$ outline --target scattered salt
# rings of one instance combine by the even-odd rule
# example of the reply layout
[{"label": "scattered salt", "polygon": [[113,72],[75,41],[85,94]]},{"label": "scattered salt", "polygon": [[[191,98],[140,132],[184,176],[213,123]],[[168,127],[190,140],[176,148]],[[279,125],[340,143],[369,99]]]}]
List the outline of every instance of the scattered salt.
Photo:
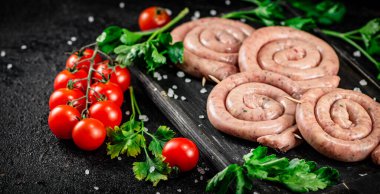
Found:
[{"label": "scattered salt", "polygon": [[162,91],[160,92],[161,96],[167,96],[166,92],[164,91]]},{"label": "scattered salt", "polygon": [[161,76],[157,78],[158,81],[162,80],[162,77]]},{"label": "scattered salt", "polygon": [[226,0],[225,3],[226,5],[230,5],[231,3],[231,1],[230,0]]},{"label": "scattered salt", "polygon": [[99,190],[99,187],[95,186],[94,187],[95,190]]},{"label": "scattered salt", "polygon": [[94,22],[94,17],[93,16],[89,16],[88,19],[89,22],[92,23]]},{"label": "scattered salt", "polygon": [[217,13],[217,11],[213,9],[211,11],[210,9],[210,14],[211,16],[215,16]]},{"label": "scattered salt", "polygon": [[201,17],[200,16],[200,12],[199,11],[195,11],[194,13],[194,17],[197,18]]},{"label": "scattered salt", "polygon": [[209,171],[209,168],[207,167],[205,167],[205,171]]},{"label": "scattered salt", "polygon": [[198,180],[196,179],[195,178],[194,183],[198,183]]},{"label": "scattered salt", "polygon": [[358,51],[354,51],[353,54],[354,57],[361,57],[361,55],[360,51],[356,50]]},{"label": "scattered salt", "polygon": [[361,89],[357,87],[356,87],[352,90],[354,91],[361,92],[362,93]]},{"label": "scattered salt", "polygon": [[23,50],[27,49],[27,46],[26,45],[22,45],[21,48]]},{"label": "scattered salt", "polygon": [[172,15],[172,11],[170,9],[166,9],[166,11],[169,16]]},{"label": "scattered salt", "polygon": [[75,36],[72,36],[71,39],[71,41],[75,42],[77,39]]},{"label": "scattered salt", "polygon": [[283,26],[286,24],[283,20],[282,22],[281,20],[280,25],[284,25]]},{"label": "scattered salt", "polygon": [[173,85],[172,88],[174,89],[178,89],[177,85]]},{"label": "scattered salt", "polygon": [[170,98],[174,96],[174,90],[170,88],[168,90],[167,96],[168,94],[168,98],[169,96]]},{"label": "scattered salt", "polygon": [[6,55],[6,53],[3,49],[0,53],[1,58],[2,57],[5,57]]},{"label": "scattered salt", "polygon": [[244,23],[246,22],[246,19],[245,18],[241,18],[240,21]]},{"label": "scattered salt", "polygon": [[254,191],[253,194],[260,194],[258,192]]},{"label": "scattered salt", "polygon": [[376,97],[374,97],[373,100],[376,101]]},{"label": "scattered salt", "polygon": [[9,70],[14,66],[12,64],[8,64],[7,67],[8,71]]},{"label": "scattered salt", "polygon": [[182,190],[181,189],[177,189],[178,192],[182,192]]},{"label": "scattered salt", "polygon": [[367,81],[363,79],[361,80],[360,80],[359,84],[362,86],[366,86],[367,85]]},{"label": "scattered salt", "polygon": [[86,176],[87,175],[89,175],[89,170],[87,168],[85,171]]},{"label": "scattered salt", "polygon": [[206,117],[203,115],[199,115],[200,120],[201,119],[204,119]]},{"label": "scattered salt", "polygon": [[185,75],[186,74],[182,71],[178,71],[177,74],[178,77],[183,78]]},{"label": "scattered salt", "polygon": [[368,174],[366,173],[362,173],[364,174],[359,174],[359,176],[366,176]]},{"label": "scattered salt", "polygon": [[130,115],[130,111],[126,111],[125,113],[127,116]]},{"label": "scattered salt", "polygon": [[122,157],[119,156],[117,159],[120,161],[121,159],[122,161]]},{"label": "scattered salt", "polygon": [[178,95],[176,94],[174,94],[174,99],[178,99]]},{"label": "scattered salt", "polygon": [[203,176],[201,175],[199,179],[202,181],[203,180]]},{"label": "scattered salt", "polygon": [[119,5],[119,7],[123,9],[124,7],[125,9],[125,3],[124,2],[120,2]]},{"label": "scattered salt", "polygon": [[192,21],[199,19],[193,16],[191,18]]},{"label": "scattered salt", "polygon": [[203,88],[200,90],[200,94],[201,92],[202,94],[207,92],[207,89]]},{"label": "scattered salt", "polygon": [[68,45],[72,45],[72,41],[70,40],[68,41],[67,42]]},{"label": "scattered salt", "polygon": [[186,100],[186,97],[185,96],[181,96],[181,100],[184,101]]},{"label": "scattered salt", "polygon": [[160,194],[160,192],[156,192],[156,194]]},{"label": "scattered salt", "polygon": [[205,170],[203,168],[199,167],[197,167],[197,171],[201,174],[204,175],[205,174]]},{"label": "scattered salt", "polygon": [[159,89],[155,88],[152,90],[156,91]]},{"label": "scattered salt", "polygon": [[154,78],[156,78],[160,76],[161,76],[159,72],[154,72],[153,75]]},{"label": "scattered salt", "polygon": [[154,172],[155,168],[156,167],[152,166],[149,168],[149,172],[151,173]]},{"label": "scattered salt", "polygon": [[162,79],[167,79],[169,77],[166,75],[161,76],[164,78]]},{"label": "scattered salt", "polygon": [[147,115],[139,115],[139,120],[141,120],[145,122],[147,122],[149,119]]},{"label": "scattered salt", "polygon": [[188,83],[192,82],[191,81],[191,79],[189,78],[185,78],[185,82]]}]

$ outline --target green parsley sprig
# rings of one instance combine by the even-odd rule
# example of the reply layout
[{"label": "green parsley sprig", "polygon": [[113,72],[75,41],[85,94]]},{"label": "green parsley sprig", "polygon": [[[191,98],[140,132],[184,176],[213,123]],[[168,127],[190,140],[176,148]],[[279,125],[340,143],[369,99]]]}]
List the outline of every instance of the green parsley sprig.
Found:
[{"label": "green parsley sprig", "polygon": [[[150,133],[144,126],[144,122],[137,120],[136,116],[141,115],[141,113],[134,95],[133,87],[129,87],[132,111],[130,119],[119,127],[115,127],[114,129],[108,129],[107,134],[109,141],[107,144],[107,154],[111,156],[111,159],[115,158],[122,154],[126,154],[128,156],[137,157],[143,149],[145,156],[145,161],[137,162],[133,162],[133,169],[136,179],[140,180],[151,181],[155,187],[161,180],[167,180],[172,169],[170,167],[164,160],[162,154],[162,150],[165,143],[174,137],[175,132],[166,126],[159,126],[154,134]],[[147,135],[151,140],[148,146],[147,142]]]},{"label": "green parsley sprig", "polygon": [[259,146],[251,152],[243,157],[244,161],[243,165],[232,164],[214,176],[208,183],[206,188],[206,192],[227,193],[229,186],[235,182],[236,188],[234,193],[241,194],[250,191],[253,187],[252,182],[257,179],[281,183],[293,192],[301,192],[316,191],[327,187],[336,184],[339,178],[339,174],[337,170],[330,167],[325,167],[317,168],[315,162],[297,158],[290,160],[284,157],[280,158],[273,154],[271,155],[267,155],[267,147]]},{"label": "green parsley sprig", "polygon": [[151,31],[133,32],[127,29],[116,26],[111,26],[105,29],[96,41],[101,51],[108,54],[113,53],[117,54],[116,60],[121,67],[129,66],[135,63],[140,64],[147,64],[147,68],[148,72],[153,71],[157,68],[167,63],[167,58],[174,63],[183,63],[183,46],[182,42],[172,43],[172,38],[170,33],[164,33],[187,15],[190,9],[186,8],[167,24],[161,28]]}]

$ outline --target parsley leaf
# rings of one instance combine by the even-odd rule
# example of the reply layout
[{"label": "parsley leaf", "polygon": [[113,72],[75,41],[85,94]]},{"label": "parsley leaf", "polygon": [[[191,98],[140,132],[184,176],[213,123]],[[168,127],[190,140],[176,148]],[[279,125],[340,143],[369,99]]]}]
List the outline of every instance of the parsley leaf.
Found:
[{"label": "parsley leaf", "polygon": [[372,38],[379,34],[380,34],[380,18],[377,18],[370,21],[365,25],[361,28],[360,27],[359,31],[363,39],[364,45],[368,48],[369,48]]},{"label": "parsley leaf", "polygon": [[312,29],[316,27],[315,21],[314,20],[310,18],[294,17],[295,18],[291,18],[284,21],[284,26],[288,26],[296,29],[305,30],[307,31]]},{"label": "parsley leaf", "polygon": [[171,173],[171,169],[168,164],[164,162],[164,157],[161,155],[157,155],[153,160],[149,158],[148,158],[143,162],[134,162],[133,165],[133,171],[135,175],[135,176],[138,180],[142,180],[149,181],[153,183],[153,186],[155,186],[162,180],[166,180],[168,179],[167,175]]},{"label": "parsley leaf", "polygon": [[167,142],[174,137],[175,133],[175,132],[170,129],[169,127],[165,126],[159,126],[154,135],[151,142],[150,143],[148,149],[156,156],[160,155],[162,154],[162,150],[166,142]]},{"label": "parsley leaf", "polygon": [[284,157],[280,158],[273,154],[271,155],[267,155],[267,147],[259,146],[251,152],[244,156],[243,155],[244,164],[240,166],[236,164],[232,164],[225,169],[214,176],[207,184],[206,191],[215,191],[218,193],[226,193],[229,185],[233,183],[236,179],[236,193],[241,193],[252,189],[252,180],[258,179],[281,183],[294,192],[301,192],[316,191],[327,187],[336,184],[339,178],[339,174],[337,170],[330,167],[323,167],[318,169],[316,163],[312,161],[308,161],[301,159],[292,159],[290,162],[289,159]]}]

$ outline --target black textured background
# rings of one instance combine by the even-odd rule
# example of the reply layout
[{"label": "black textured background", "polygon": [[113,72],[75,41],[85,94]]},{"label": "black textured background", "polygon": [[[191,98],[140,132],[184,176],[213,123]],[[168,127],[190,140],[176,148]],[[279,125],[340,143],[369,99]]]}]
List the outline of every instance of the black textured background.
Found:
[{"label": "black textured background", "polygon": [[[225,6],[224,0],[216,1],[165,0],[157,1],[125,1],[125,8],[121,9],[118,4],[122,1],[96,0],[76,1],[72,0],[66,1],[43,0],[39,1],[13,1],[0,1],[0,51],[6,51],[6,56],[0,58],[0,193],[13,193],[17,192],[28,193],[71,193],[75,192],[142,193],[203,193],[207,180],[215,173],[211,164],[201,158],[199,165],[202,169],[211,169],[203,175],[196,169],[153,187],[150,183],[140,182],[135,179],[132,172],[132,163],[136,159],[123,157],[122,160],[111,160],[106,154],[105,146],[93,152],[84,152],[79,150],[69,141],[59,141],[52,135],[47,126],[48,106],[48,99],[53,89],[53,81],[56,74],[64,68],[64,64],[67,57],[63,52],[69,52],[86,44],[93,42],[98,34],[109,25],[118,25],[137,30],[137,20],[139,12],[150,5],[160,5],[171,9],[174,15],[186,6],[191,8],[191,12],[187,18],[188,20],[196,9],[201,11],[201,17],[208,16],[210,9],[216,9],[218,13],[243,7],[244,3],[233,1],[230,6]],[[152,130],[160,124],[172,126],[151,101],[147,98],[141,85],[133,78],[133,84],[136,88],[137,98],[141,105],[142,111],[149,116],[148,128]],[[357,15],[361,16],[351,21],[345,21],[346,27],[337,26],[333,28],[344,30],[359,26],[374,15],[378,14],[379,8],[371,6],[369,1],[358,1],[347,3],[351,9],[349,13],[350,19]],[[73,36],[78,39],[72,45],[68,45],[67,41]],[[129,110],[128,95],[123,106],[124,111]],[[94,17],[93,24],[88,21],[89,15]],[[28,49],[22,50],[21,45],[26,45]],[[89,169],[89,175],[85,175],[85,169]],[[358,182],[357,191],[361,189]],[[371,191],[369,187],[363,190]],[[99,187],[98,191],[93,187]]]}]

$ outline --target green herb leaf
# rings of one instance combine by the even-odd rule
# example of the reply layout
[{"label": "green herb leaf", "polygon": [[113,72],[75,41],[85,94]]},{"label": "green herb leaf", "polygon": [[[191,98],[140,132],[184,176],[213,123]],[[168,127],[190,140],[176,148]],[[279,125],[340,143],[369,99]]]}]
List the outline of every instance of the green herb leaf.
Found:
[{"label": "green herb leaf", "polygon": [[183,42],[177,42],[172,45],[170,45],[167,47],[168,51],[168,56],[172,63],[177,64],[182,64],[184,61],[184,55],[183,53],[184,49]]},{"label": "green herb leaf", "polygon": [[316,27],[315,21],[314,20],[310,18],[294,17],[295,18],[288,19],[284,21],[284,26],[288,26],[293,28],[307,31],[312,29]]},{"label": "green herb leaf", "polygon": [[364,45],[367,47],[365,48],[369,48],[370,44],[370,42],[374,36],[376,36],[380,31],[380,18],[375,18],[367,23],[366,25],[359,29],[360,34],[361,33],[363,39]]},{"label": "green herb leaf", "polygon": [[153,154],[153,155],[157,156],[162,154],[162,150],[166,142],[167,142],[174,137],[175,133],[175,132],[168,127],[166,126],[159,126],[154,135],[151,142],[150,143],[148,148]]},{"label": "green herb leaf", "polygon": [[119,40],[121,35],[123,34],[122,29],[122,28],[115,26],[111,26],[107,28],[97,37],[96,41],[98,45],[100,50],[108,54],[109,53],[111,53],[115,47],[119,46],[121,43]]},{"label": "green herb leaf", "polygon": [[157,155],[153,160],[149,158],[145,159],[147,160],[143,162],[134,162],[133,165],[133,171],[135,175],[135,176],[138,180],[142,180],[149,181],[153,183],[153,186],[155,186],[162,180],[167,180],[168,178],[168,174],[170,174],[171,170],[171,169],[168,164],[164,162],[164,159],[162,155]]},{"label": "green herb leaf", "polygon": [[123,33],[120,38],[120,40],[123,44],[128,45],[132,45],[137,43],[143,36],[143,35],[136,33],[134,33],[126,29],[123,29],[122,31]]},{"label": "green herb leaf", "polygon": [[367,49],[367,52],[372,55],[379,55],[380,57],[380,36],[376,37],[378,38],[373,38],[369,41],[369,45]]}]

